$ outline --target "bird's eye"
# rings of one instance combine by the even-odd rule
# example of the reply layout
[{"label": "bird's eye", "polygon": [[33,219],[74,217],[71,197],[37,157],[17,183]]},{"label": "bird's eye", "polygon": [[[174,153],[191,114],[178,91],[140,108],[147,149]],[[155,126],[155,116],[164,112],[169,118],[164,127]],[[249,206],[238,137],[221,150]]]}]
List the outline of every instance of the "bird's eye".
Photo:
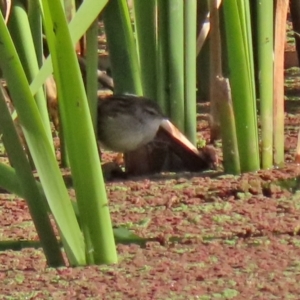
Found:
[{"label": "bird's eye", "polygon": [[147,108],[146,111],[149,115],[156,116],[158,114],[156,110],[151,108]]}]

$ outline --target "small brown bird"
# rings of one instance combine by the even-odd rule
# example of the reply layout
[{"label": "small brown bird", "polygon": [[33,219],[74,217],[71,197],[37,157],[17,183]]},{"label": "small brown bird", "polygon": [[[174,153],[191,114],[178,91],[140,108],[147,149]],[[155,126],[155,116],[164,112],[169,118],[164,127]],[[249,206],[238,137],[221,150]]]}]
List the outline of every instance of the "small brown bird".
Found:
[{"label": "small brown bird", "polygon": [[98,111],[98,139],[101,146],[116,152],[121,152],[130,155],[130,160],[135,160],[138,150],[142,147],[153,141],[152,146],[156,143],[156,150],[160,144],[165,146],[163,151],[170,151],[176,154],[181,160],[187,170],[196,171],[213,167],[219,162],[215,151],[213,147],[208,146],[198,150],[163,114],[159,106],[155,101],[142,97],[127,94],[125,95],[112,95],[99,102]]},{"label": "small brown bird", "polygon": [[98,138],[101,146],[113,151],[126,153],[137,149],[149,143],[154,139],[162,121],[166,119],[156,102],[144,97],[140,97],[133,95],[128,94],[124,95],[112,95],[103,100],[99,101],[98,112]]}]

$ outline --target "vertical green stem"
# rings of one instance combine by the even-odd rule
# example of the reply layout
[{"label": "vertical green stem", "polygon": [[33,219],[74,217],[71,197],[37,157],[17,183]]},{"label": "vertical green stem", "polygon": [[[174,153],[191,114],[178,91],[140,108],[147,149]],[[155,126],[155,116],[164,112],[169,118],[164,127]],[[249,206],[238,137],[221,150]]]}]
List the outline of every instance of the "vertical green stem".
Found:
[{"label": "vertical green stem", "polygon": [[273,1],[265,1],[257,0],[256,4],[257,6],[258,52],[259,85],[260,101],[260,110],[261,132],[261,146],[262,168],[266,169],[272,167],[273,163],[273,73],[273,17]]},{"label": "vertical green stem", "polygon": [[155,0],[148,0],[146,1],[134,1],[134,11],[137,41],[138,50],[142,84],[143,88],[143,95],[151,99],[156,99],[156,70],[155,66],[156,56],[156,50],[155,31],[156,29]]},{"label": "vertical green stem", "polygon": [[114,79],[115,93],[130,93],[139,95],[143,95],[138,59],[135,42],[133,34],[132,27],[126,0],[110,0],[103,12],[103,17],[108,46],[110,54],[112,73]]},{"label": "vertical green stem", "polygon": [[210,94],[211,106],[214,105],[216,116],[220,121],[221,127],[226,129],[221,131],[223,156],[223,163],[225,172],[235,174],[240,174],[240,164],[239,155],[236,132],[235,115],[234,117],[229,80],[222,77],[222,51],[220,35],[219,14],[217,0],[210,0],[210,49],[211,50],[210,57]]},{"label": "vertical green stem", "polygon": [[239,152],[240,156],[241,172],[252,171],[259,170],[259,159],[258,142],[256,116],[254,88],[253,87],[254,82],[253,71],[251,71],[251,59],[249,47],[252,47],[251,40],[247,26],[244,22],[249,22],[248,13],[241,11],[240,2],[236,0],[223,2],[226,38],[228,42],[227,47],[229,71],[229,76],[232,93],[232,97],[236,122]]},{"label": "vertical green stem", "polygon": [[166,0],[157,0],[157,44],[156,67],[156,73],[157,95],[157,100],[162,110],[166,115],[170,115],[170,108],[169,101],[170,97],[169,76],[169,62],[168,57],[169,53],[168,32],[168,4]]},{"label": "vertical green stem", "polygon": [[43,62],[43,52],[42,31],[42,20],[40,8],[39,3],[38,1],[29,1],[28,4],[28,17],[32,35],[33,42],[38,63],[38,66],[41,67]]},{"label": "vertical green stem", "polygon": [[184,80],[185,84],[184,88],[185,94],[185,133],[191,142],[196,146],[196,128],[197,124],[196,107],[196,36],[197,2],[196,0],[190,0],[185,2],[184,9],[184,58],[185,76]]},{"label": "vertical green stem", "polygon": [[183,0],[168,0],[169,18],[169,62],[170,94],[170,101],[171,105],[170,114],[171,119],[177,126],[180,130],[184,132],[185,126],[185,118],[184,95],[184,9]]},{"label": "vertical green stem", "polygon": [[[23,4],[23,0],[14,0],[12,8],[12,12],[10,16],[9,27],[10,32],[13,39],[23,66],[25,72],[28,80],[30,83],[39,71],[39,66],[34,45],[30,27],[26,10]],[[35,97],[49,141],[52,143],[52,135],[46,101],[44,93],[43,88],[40,88],[36,94]],[[34,24],[38,27],[35,30],[35,39],[39,39],[38,38],[37,30],[42,30],[38,21]],[[40,12],[37,6],[35,6],[36,11],[35,11],[38,17]],[[41,54],[40,52],[38,58]]]},{"label": "vertical green stem", "polygon": [[86,89],[88,101],[94,129],[96,135],[97,137],[97,128],[96,124],[97,118],[97,109],[98,99],[97,95],[98,83],[97,77],[98,63],[98,20],[96,19],[92,24],[86,34],[86,62],[87,66],[86,71]]}]

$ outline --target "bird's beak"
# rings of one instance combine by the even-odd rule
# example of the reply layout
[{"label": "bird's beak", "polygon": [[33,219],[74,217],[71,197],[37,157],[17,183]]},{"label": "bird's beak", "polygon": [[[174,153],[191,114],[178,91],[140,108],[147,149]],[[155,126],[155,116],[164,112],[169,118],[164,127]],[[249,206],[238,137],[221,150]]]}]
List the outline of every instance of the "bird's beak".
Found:
[{"label": "bird's beak", "polygon": [[188,149],[198,155],[199,153],[198,149],[188,140],[184,134],[180,132],[180,130],[167,119],[164,119],[161,124],[160,127],[164,130],[168,132],[175,140],[177,140],[187,147]]},{"label": "bird's beak", "polygon": [[204,147],[198,150],[177,127],[168,120],[164,119],[161,123],[158,134],[159,135],[163,136],[163,139],[168,141],[172,148],[181,159],[185,162],[186,166],[190,169],[194,169],[198,170],[202,169],[209,168],[215,169],[218,164],[218,157],[216,151],[213,147],[209,145]]}]

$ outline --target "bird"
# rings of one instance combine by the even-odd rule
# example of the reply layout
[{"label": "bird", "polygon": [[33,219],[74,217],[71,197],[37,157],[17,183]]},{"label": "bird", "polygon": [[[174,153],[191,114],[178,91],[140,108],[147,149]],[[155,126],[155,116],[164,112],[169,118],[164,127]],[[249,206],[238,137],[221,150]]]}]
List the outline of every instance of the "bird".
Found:
[{"label": "bird", "polygon": [[107,97],[99,101],[98,107],[97,134],[100,145],[104,148],[112,151],[125,153],[134,151],[144,146],[153,141],[163,121],[167,119],[158,105],[155,101],[145,97],[128,94],[123,94],[119,95],[115,94]]}]

